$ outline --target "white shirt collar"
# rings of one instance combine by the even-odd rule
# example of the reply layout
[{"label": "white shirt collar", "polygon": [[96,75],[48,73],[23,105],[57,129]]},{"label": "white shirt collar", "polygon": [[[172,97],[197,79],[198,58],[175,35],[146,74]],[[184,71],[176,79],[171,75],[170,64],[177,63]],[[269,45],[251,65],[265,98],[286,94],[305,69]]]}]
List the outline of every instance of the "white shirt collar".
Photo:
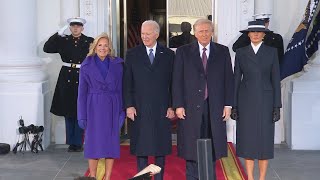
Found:
[{"label": "white shirt collar", "polygon": [[263,42],[261,42],[257,45],[255,46],[251,41],[251,45],[256,55]]},{"label": "white shirt collar", "polygon": [[[204,48],[206,48],[206,52],[207,58],[209,58],[210,50],[210,43]],[[204,46],[203,46],[198,42],[199,48],[200,56],[202,59],[202,55]]]},{"label": "white shirt collar", "polygon": [[148,50],[153,49],[153,55],[155,56],[156,53],[157,41],[154,46],[151,48],[150,48],[146,46],[145,45],[147,54],[148,54],[151,52]]}]

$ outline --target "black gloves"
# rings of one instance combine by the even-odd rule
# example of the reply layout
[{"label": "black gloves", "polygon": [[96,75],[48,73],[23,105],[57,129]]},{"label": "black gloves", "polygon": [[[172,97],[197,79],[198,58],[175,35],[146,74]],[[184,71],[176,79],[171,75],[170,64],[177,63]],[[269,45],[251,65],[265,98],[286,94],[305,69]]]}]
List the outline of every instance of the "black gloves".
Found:
[{"label": "black gloves", "polygon": [[280,120],[280,108],[274,108],[273,111],[273,118],[272,119],[273,123],[278,122],[276,121]]},{"label": "black gloves", "polygon": [[[273,115],[272,119],[273,123],[279,121],[280,119],[280,108],[274,108],[273,111]],[[238,112],[237,107],[233,107],[231,111],[231,118],[234,120],[239,121],[239,116]]]},{"label": "black gloves", "polygon": [[237,107],[233,107],[231,111],[231,118],[234,120],[238,120],[239,118]]}]

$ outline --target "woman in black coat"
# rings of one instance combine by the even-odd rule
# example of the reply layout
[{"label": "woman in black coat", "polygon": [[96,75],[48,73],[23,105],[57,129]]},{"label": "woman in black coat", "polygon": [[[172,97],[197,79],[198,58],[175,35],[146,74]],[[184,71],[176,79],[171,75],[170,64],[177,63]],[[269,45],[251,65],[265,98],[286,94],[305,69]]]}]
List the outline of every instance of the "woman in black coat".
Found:
[{"label": "woman in black coat", "polygon": [[264,180],[265,178],[268,164],[268,159],[272,159],[274,155],[274,123],[280,119],[281,97],[279,65],[278,60],[277,49],[268,46],[263,43],[263,39],[266,33],[271,32],[264,27],[263,21],[250,21],[247,29],[240,32],[247,33],[251,41],[251,44],[236,51],[235,67],[234,71],[235,79],[235,105],[233,108],[231,117],[237,121],[237,156],[245,158],[245,164],[248,176],[248,180],[253,180],[254,159],[258,159],[259,164],[260,180]]}]

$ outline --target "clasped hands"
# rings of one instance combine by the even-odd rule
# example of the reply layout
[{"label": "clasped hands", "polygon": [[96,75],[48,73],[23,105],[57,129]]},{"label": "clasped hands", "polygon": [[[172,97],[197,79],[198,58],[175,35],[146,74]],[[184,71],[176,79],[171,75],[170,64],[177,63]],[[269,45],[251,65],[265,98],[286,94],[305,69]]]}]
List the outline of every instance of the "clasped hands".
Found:
[{"label": "clasped hands", "polygon": [[[136,107],[130,107],[126,109],[126,111],[127,117],[133,121],[135,120],[135,116],[137,116],[137,112],[135,108]],[[174,118],[175,114],[174,115],[174,110],[172,108],[168,108],[167,110],[166,117],[170,119],[173,118]]]},{"label": "clasped hands", "polygon": [[[272,122],[274,123],[280,120],[280,108],[274,108],[273,111],[272,118]],[[235,108],[232,108],[231,113],[231,118],[234,120],[239,121],[239,115],[237,107],[233,107]]]}]

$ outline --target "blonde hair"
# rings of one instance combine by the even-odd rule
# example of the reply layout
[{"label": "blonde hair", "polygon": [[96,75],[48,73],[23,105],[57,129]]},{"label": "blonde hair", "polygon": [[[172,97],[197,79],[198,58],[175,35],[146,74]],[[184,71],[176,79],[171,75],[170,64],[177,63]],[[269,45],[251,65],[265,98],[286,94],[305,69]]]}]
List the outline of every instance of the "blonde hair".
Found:
[{"label": "blonde hair", "polygon": [[108,42],[108,44],[109,54],[107,54],[113,58],[114,58],[114,51],[112,45],[112,43],[108,35],[106,34],[108,33],[101,33],[100,35],[96,37],[92,43],[90,45],[89,50],[89,54],[88,52],[87,56],[92,56],[96,55],[96,47],[98,43],[99,40],[103,38],[105,38]]}]

